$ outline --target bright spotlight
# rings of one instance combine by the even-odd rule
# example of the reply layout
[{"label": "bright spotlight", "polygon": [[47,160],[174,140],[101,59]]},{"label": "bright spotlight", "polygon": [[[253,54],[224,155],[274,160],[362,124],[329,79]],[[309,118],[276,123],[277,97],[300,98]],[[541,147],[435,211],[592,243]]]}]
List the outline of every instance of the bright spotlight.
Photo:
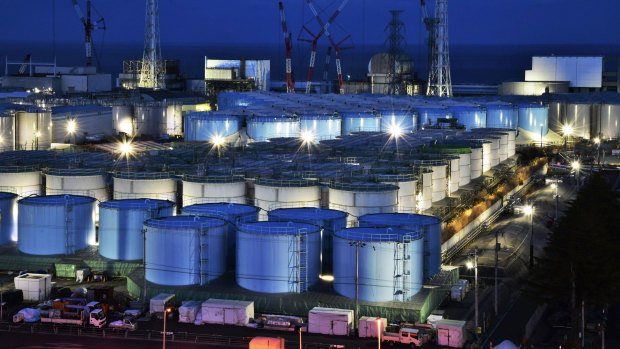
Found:
[{"label": "bright spotlight", "polygon": [[3,141],[3,137],[1,135],[0,137],[0,143],[4,142]]},{"label": "bright spotlight", "polygon": [[325,281],[331,282],[334,281],[334,276],[332,275],[319,275],[319,278]]},{"label": "bright spotlight", "polygon": [[133,148],[131,144],[132,143],[125,142],[121,143],[119,148],[122,154],[126,155],[132,153],[133,149]]},{"label": "bright spotlight", "polygon": [[76,125],[75,121],[71,120],[67,122],[67,132],[70,133],[74,133],[76,130]]},{"label": "bright spotlight", "polygon": [[562,131],[565,136],[570,136],[572,134],[573,130],[572,126],[570,125],[565,125],[562,127]]},{"label": "bright spotlight", "polygon": [[527,205],[524,207],[524,211],[525,215],[529,216],[532,215],[532,214],[534,210],[533,206],[529,205]]},{"label": "bright spotlight", "polygon": [[601,138],[597,137],[594,139],[594,143],[597,144],[599,144],[601,140],[599,139]]},{"label": "bright spotlight", "polygon": [[578,161],[574,161],[571,165],[574,170],[579,170],[580,166],[580,163]]},{"label": "bright spotlight", "polygon": [[466,264],[467,269],[472,269],[474,266],[472,262],[470,261],[469,260]]},{"label": "bright spotlight", "polygon": [[41,136],[41,132],[40,131],[36,131],[35,134],[36,137],[40,137]]},{"label": "bright spotlight", "polygon": [[225,143],[224,137],[217,135],[212,138],[213,145],[218,146],[218,147]]},{"label": "bright spotlight", "polygon": [[312,131],[307,130],[301,132],[301,138],[304,143],[312,143],[316,140]]},{"label": "bright spotlight", "polygon": [[403,130],[402,129],[399,125],[393,124],[391,125],[390,126],[388,132],[394,137],[399,137],[403,134]]}]

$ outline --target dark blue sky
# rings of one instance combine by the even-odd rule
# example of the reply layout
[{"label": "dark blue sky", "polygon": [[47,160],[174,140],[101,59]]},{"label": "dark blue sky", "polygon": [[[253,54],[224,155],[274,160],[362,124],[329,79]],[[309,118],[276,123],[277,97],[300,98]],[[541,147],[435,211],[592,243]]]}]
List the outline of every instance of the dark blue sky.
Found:
[{"label": "dark blue sky", "polygon": [[[449,7],[449,35],[451,44],[620,44],[620,0],[451,0]],[[207,45],[230,44],[278,44],[282,41],[277,2],[273,0],[160,0],[161,44],[186,44]],[[57,42],[82,42],[83,32],[70,0],[0,0],[0,41],[52,41],[53,30],[52,13],[54,2],[56,17],[55,34]],[[405,9],[402,18],[407,25],[406,40],[412,46],[424,38],[423,27],[420,22],[420,6],[418,0],[350,0],[331,31],[335,37],[351,34],[356,46],[382,44],[386,36],[384,29],[389,19],[388,9]],[[143,43],[145,0],[93,0],[93,4],[105,18],[108,28],[105,38],[106,45],[114,43]],[[302,24],[311,20],[311,13],[303,0],[283,0],[290,30],[296,38]],[[327,7],[330,15],[341,0],[314,0],[318,7]],[[102,34],[96,33],[94,38],[98,41]],[[85,0],[79,0],[83,7]]]}]

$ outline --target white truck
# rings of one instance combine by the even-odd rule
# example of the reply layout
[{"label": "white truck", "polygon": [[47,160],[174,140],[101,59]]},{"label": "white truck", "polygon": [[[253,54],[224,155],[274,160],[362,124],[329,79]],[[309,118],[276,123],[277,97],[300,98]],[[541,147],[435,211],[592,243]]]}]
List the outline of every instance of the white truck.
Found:
[{"label": "white truck", "polygon": [[127,316],[123,318],[123,319],[111,322],[109,325],[109,327],[115,330],[126,330],[135,331],[138,327],[136,319],[132,316]]},{"label": "white truck", "polygon": [[92,326],[100,328],[104,327],[107,321],[107,317],[102,309],[96,309],[92,311],[83,310],[79,311],[77,317],[76,315],[68,316],[69,314],[59,309],[51,309],[48,314],[48,316],[41,316],[41,323],[56,323],[61,324],[84,325],[86,320]]},{"label": "white truck", "polygon": [[149,308],[150,312],[149,316],[153,317],[157,316],[158,317],[162,316],[166,309],[172,306],[174,302],[175,296],[174,294],[161,293],[154,297],[150,299],[150,306]]},{"label": "white truck", "polygon": [[382,338],[382,342],[388,342],[391,347],[396,343],[407,344],[412,346],[410,347],[419,347],[423,344],[421,338],[421,331],[416,328],[400,328],[398,332],[384,332]]}]

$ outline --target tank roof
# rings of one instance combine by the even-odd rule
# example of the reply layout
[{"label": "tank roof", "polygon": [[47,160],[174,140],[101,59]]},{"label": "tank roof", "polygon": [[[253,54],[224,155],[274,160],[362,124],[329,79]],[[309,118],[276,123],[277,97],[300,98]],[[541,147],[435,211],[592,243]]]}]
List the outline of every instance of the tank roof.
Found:
[{"label": "tank roof", "polygon": [[377,213],[373,214],[367,214],[359,217],[359,220],[367,223],[376,224],[381,227],[394,226],[419,225],[424,225],[437,224],[442,221],[438,218],[433,216],[425,215],[401,213]]},{"label": "tank roof", "polygon": [[294,222],[280,222],[268,221],[266,222],[259,222],[242,224],[238,227],[238,231],[249,233],[272,235],[296,235],[301,232],[310,233],[317,233],[322,229],[316,225]]},{"label": "tank roof", "polygon": [[416,240],[424,237],[423,232],[413,232],[408,230],[388,227],[375,227],[371,228],[361,227],[356,227],[354,228],[347,228],[334,233],[334,236],[344,239],[357,241],[376,242],[396,242],[403,241],[403,239]]},{"label": "tank roof", "polygon": [[222,226],[227,224],[227,221],[217,218],[198,216],[167,216],[169,217],[153,218],[144,222],[145,226],[161,228],[173,228],[196,229],[209,228]]},{"label": "tank roof", "polygon": [[156,208],[171,207],[175,205],[171,201],[154,199],[124,199],[120,200],[112,200],[99,203],[99,207],[115,209],[137,210],[158,209]]},{"label": "tank roof", "polygon": [[[102,110],[111,111],[111,107],[107,106],[95,105],[74,105],[76,106],[70,105],[72,106],[59,106],[50,108],[54,117],[54,114],[72,114],[82,112]],[[81,115],[77,114],[79,115],[74,115],[79,117]]]},{"label": "tank roof", "polygon": [[192,214],[238,214],[253,213],[257,212],[261,209],[254,206],[242,204],[232,203],[205,203],[201,204],[196,204],[183,207],[181,211]]},{"label": "tank roof", "polygon": [[272,215],[282,219],[292,219],[296,218],[311,219],[331,219],[346,218],[348,214],[342,211],[331,209],[327,209],[307,207],[301,207],[299,208],[280,208],[273,210],[268,213],[271,218]]},{"label": "tank roof", "polygon": [[382,183],[360,182],[353,182],[351,183],[333,183],[329,184],[329,188],[338,190],[351,191],[356,191],[369,192],[376,191],[374,192],[386,191],[399,190],[398,186]]},{"label": "tank roof", "polygon": [[14,193],[6,192],[0,192],[0,200],[16,198],[18,195]]},{"label": "tank roof", "polygon": [[19,204],[36,205],[64,205],[66,202],[73,205],[90,203],[95,201],[95,199],[91,197],[66,194],[64,195],[36,196],[28,197],[19,200]]}]

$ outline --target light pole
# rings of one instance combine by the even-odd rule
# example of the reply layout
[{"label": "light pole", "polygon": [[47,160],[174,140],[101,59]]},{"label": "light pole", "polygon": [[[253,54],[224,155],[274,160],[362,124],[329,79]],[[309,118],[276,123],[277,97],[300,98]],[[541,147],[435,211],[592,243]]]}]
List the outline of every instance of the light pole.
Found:
[{"label": "light pole", "polygon": [[355,246],[355,298],[354,321],[354,327],[356,330],[358,325],[359,299],[359,248],[367,245],[361,241],[351,241],[349,246]]},{"label": "light pole", "polygon": [[530,222],[530,257],[529,266],[530,270],[533,268],[534,264],[534,246],[533,235],[534,233],[533,228],[533,224],[534,206],[530,204],[529,204],[524,207],[524,212],[526,216],[529,216]]},{"label": "light pole", "polygon": [[572,133],[573,131],[572,126],[567,124],[562,127],[562,132],[564,136],[564,149],[566,152],[567,148],[567,142],[568,138]]},{"label": "light pole", "polygon": [[596,148],[597,152],[596,159],[597,166],[600,167],[600,162],[599,151],[601,139],[598,137],[597,136],[594,140],[595,145],[596,143]]},{"label": "light pole", "polygon": [[[498,240],[498,238],[500,231],[496,230],[495,233],[495,267],[494,274],[495,272],[494,279],[494,310],[496,317],[498,314],[498,256],[501,246]],[[503,232],[502,235],[503,237]]]},{"label": "light pole", "polygon": [[166,347],[166,322],[167,314],[173,309],[169,308],[166,308],[164,312],[164,316],[163,331],[163,349],[167,348]]},{"label": "light pole", "polygon": [[474,269],[474,281],[475,295],[474,293],[475,299],[475,324],[476,336],[478,339],[479,333],[479,322],[478,289],[478,269],[477,271],[478,263],[478,248],[474,246],[474,262],[467,262],[467,269]]},{"label": "light pole", "polygon": [[580,171],[580,165],[579,161],[574,161],[571,165],[572,168],[575,172],[575,178],[577,182],[578,187],[579,186],[580,176],[579,177]]},{"label": "light pole", "polygon": [[381,322],[381,318],[377,319],[377,327],[378,345],[378,349],[382,348],[381,347],[381,328],[382,330]]},{"label": "light pole", "polygon": [[541,138],[540,144],[541,150],[543,147],[543,125],[541,122],[540,127],[541,132],[541,136],[540,140]]}]

